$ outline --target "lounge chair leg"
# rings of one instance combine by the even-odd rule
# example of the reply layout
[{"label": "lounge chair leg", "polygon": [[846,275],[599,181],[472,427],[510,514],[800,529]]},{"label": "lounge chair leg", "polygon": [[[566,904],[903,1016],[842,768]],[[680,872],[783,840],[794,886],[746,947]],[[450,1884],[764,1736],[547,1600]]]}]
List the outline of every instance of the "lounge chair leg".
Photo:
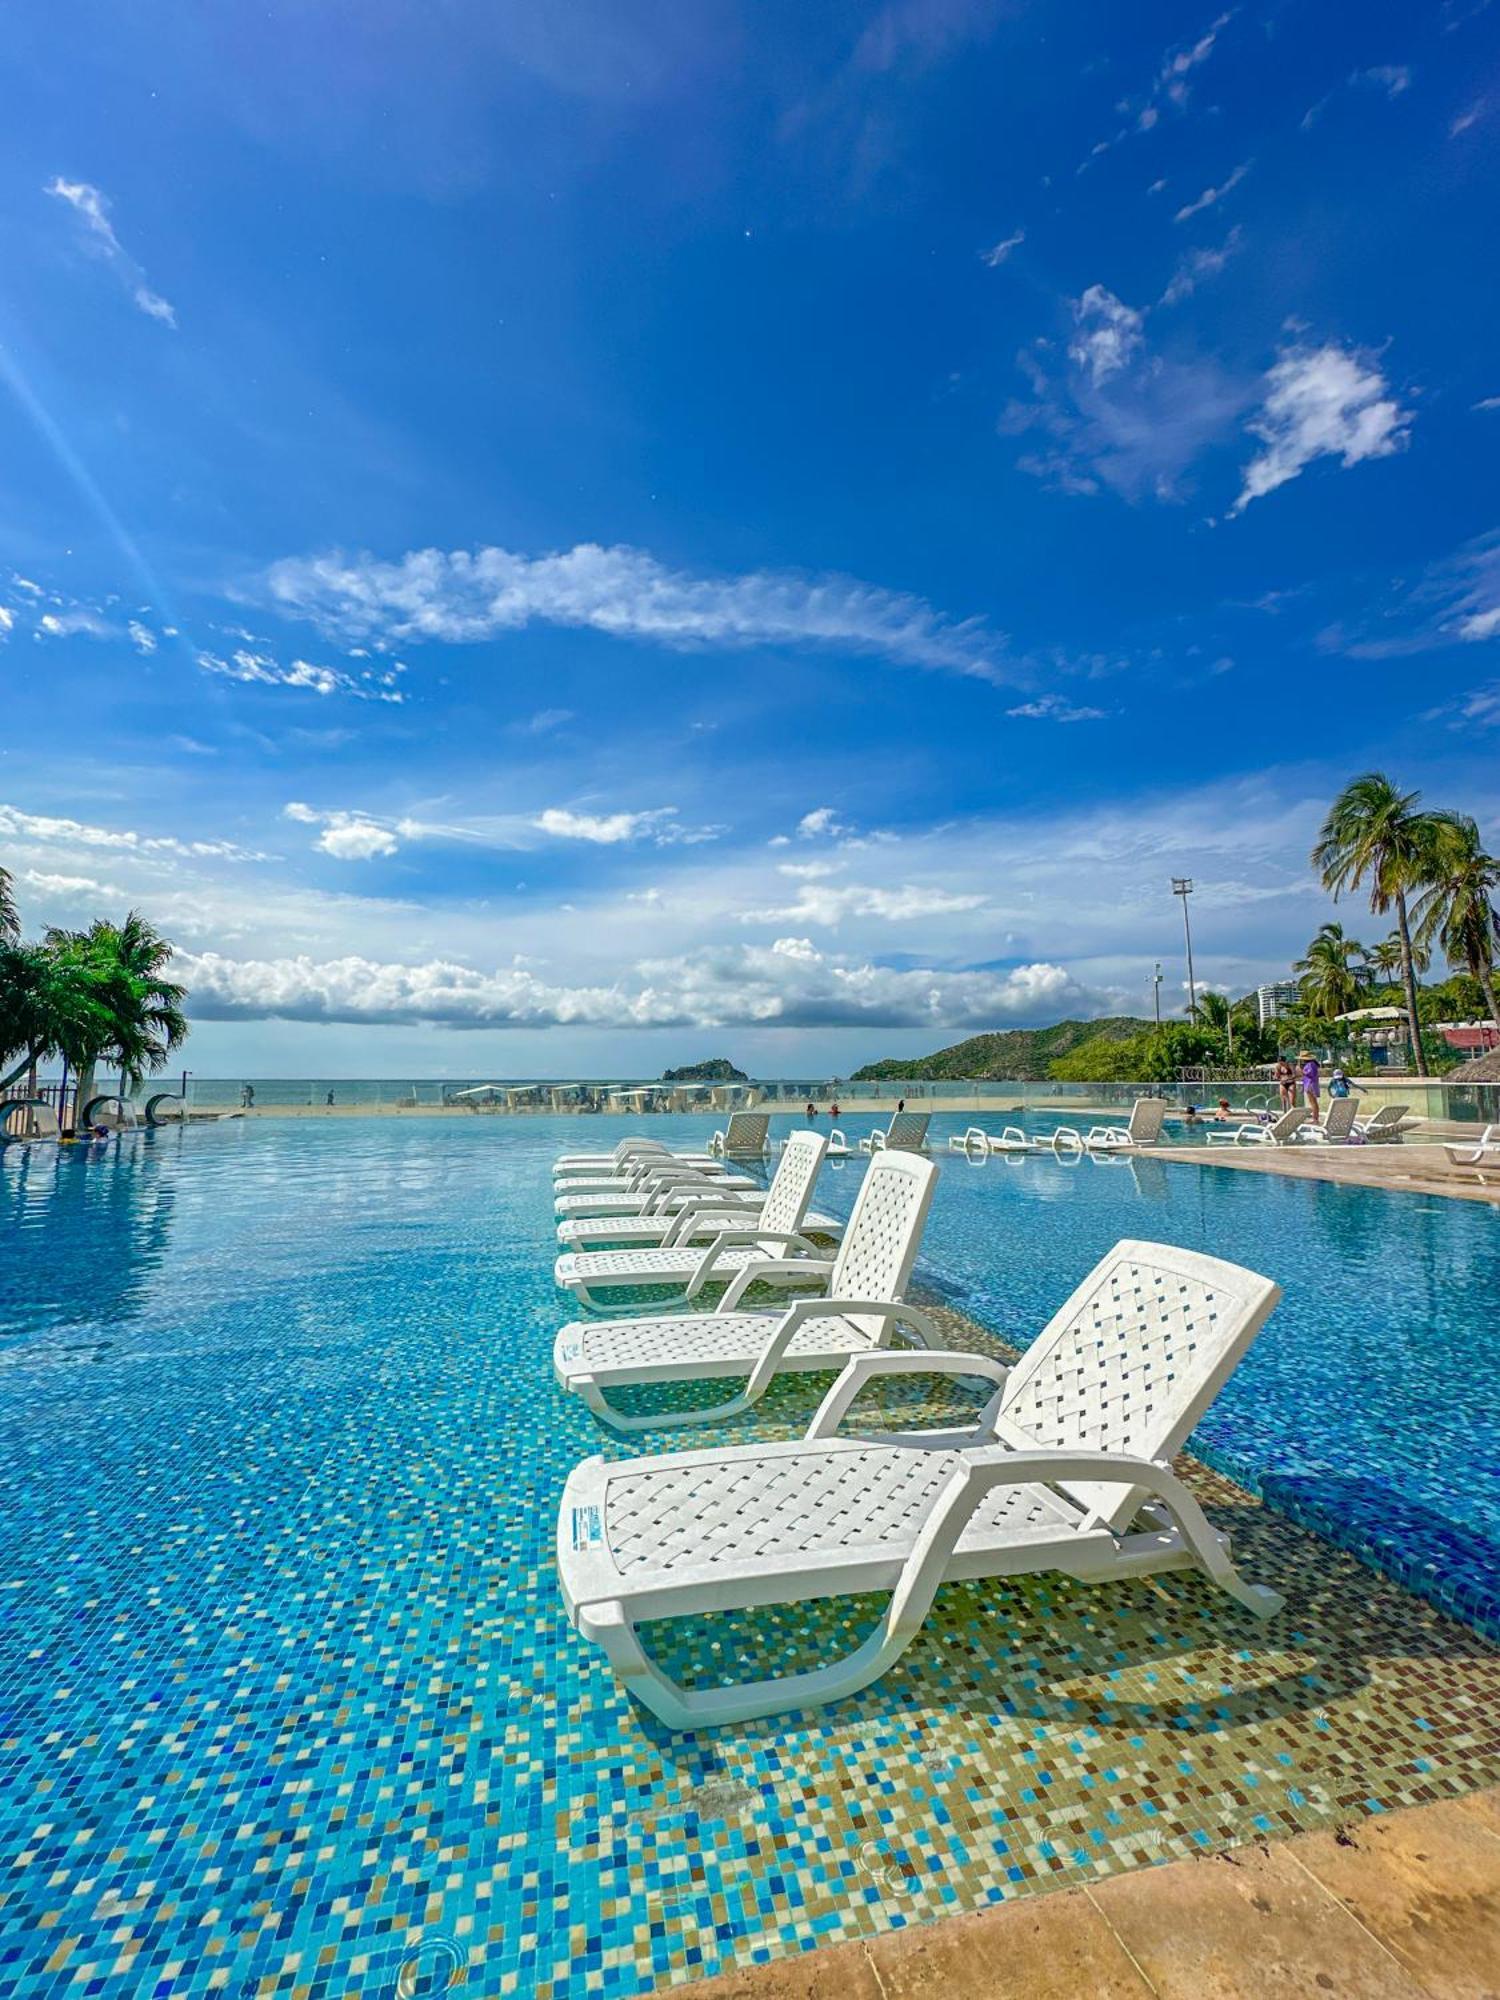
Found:
[{"label": "lounge chair leg", "polygon": [[701,1690],[686,1690],[653,1664],[642,1649],[634,1627],[619,1603],[591,1606],[587,1618],[588,1632],[600,1645],[629,1691],[672,1729],[692,1730],[746,1722],[851,1696],[880,1677],[908,1646],[919,1626],[898,1632],[891,1628],[889,1614],[867,1641],[841,1662],[777,1678]]},{"label": "lounge chair leg", "polygon": [[1214,1532],[1195,1497],[1175,1478],[1170,1479],[1170,1490],[1155,1489],[1153,1499],[1171,1514],[1192,1557],[1212,1581],[1259,1619],[1275,1615],[1285,1603],[1282,1595],[1269,1587],[1252,1583],[1241,1576],[1228,1555],[1227,1539]]},{"label": "lounge chair leg", "polygon": [[606,1401],[594,1377],[574,1377],[570,1385],[597,1418],[612,1429],[628,1432],[721,1421],[741,1414],[759,1400],[759,1396],[743,1392],[725,1403],[687,1410],[669,1410],[636,1416],[617,1411]]}]

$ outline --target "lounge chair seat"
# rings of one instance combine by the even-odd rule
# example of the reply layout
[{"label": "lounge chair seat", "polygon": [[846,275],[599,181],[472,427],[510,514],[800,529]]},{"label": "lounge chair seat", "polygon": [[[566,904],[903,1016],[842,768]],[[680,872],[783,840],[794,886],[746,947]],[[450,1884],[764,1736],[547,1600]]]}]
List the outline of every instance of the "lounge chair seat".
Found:
[{"label": "lounge chair seat", "polygon": [[[1013,1368],[964,1352],[868,1352],[851,1359],[800,1442],[738,1445],[625,1460],[588,1459],[569,1476],[559,1515],[557,1553],[564,1603],[578,1631],[601,1645],[630,1690],[674,1728],[749,1720],[854,1693],[881,1675],[918,1633],[941,1583],[1057,1570],[1089,1583],[1196,1566],[1258,1616],[1280,1607],[1276,1593],[1244,1581],[1170,1461],[1281,1295],[1272,1282],[1219,1260],[1167,1246],[1126,1241],[1099,1262]],[[636,1631],[641,1621],[871,1592],[892,1592],[883,1620],[846,1660],[739,1686],[684,1689],[647,1657]],[[957,1431],[839,1437],[848,1409],[869,1381],[896,1374],[977,1380],[993,1390],[977,1420]]]},{"label": "lounge chair seat", "polygon": [[1283,1112],[1269,1124],[1247,1123],[1232,1129],[1209,1130],[1206,1136],[1209,1144],[1226,1144],[1280,1147],[1294,1144],[1301,1129],[1311,1116],[1305,1107],[1293,1107]]},{"label": "lounge chair seat", "polygon": [[[701,1213],[686,1206],[665,1215],[643,1214],[570,1215],[557,1223],[558,1242],[571,1249],[628,1247],[696,1242],[703,1246],[721,1229],[753,1228],[760,1205],[759,1200],[737,1205],[717,1204]],[[804,1219],[801,1233],[837,1238],[844,1226],[838,1218],[819,1212],[809,1212]],[[763,1201],[765,1191],[757,1191]]]},{"label": "lounge chair seat", "polygon": [[724,1201],[763,1197],[764,1186],[747,1176],[727,1173],[718,1176],[664,1177],[621,1193],[616,1187],[589,1192],[559,1185],[553,1205],[559,1217],[590,1217],[671,1214],[703,1194]]},{"label": "lounge chair seat", "polygon": [[817,1271],[828,1267],[803,1231],[825,1145],[821,1135],[811,1131],[795,1133],[784,1152],[758,1213],[751,1211],[732,1219],[720,1215],[718,1232],[709,1240],[686,1247],[565,1252],[555,1265],[556,1282],[590,1304],[600,1290],[682,1284],[689,1300],[708,1283],[725,1282],[753,1263],[776,1263],[775,1282],[786,1282],[792,1274],[781,1269],[800,1255],[813,1259]]},{"label": "lounge chair seat", "polygon": [[1450,1161],[1455,1165],[1478,1167],[1489,1165],[1500,1166],[1500,1124],[1491,1123],[1486,1125],[1478,1141],[1470,1145],[1446,1144],[1445,1150]]},{"label": "lounge chair seat", "polygon": [[[936,1340],[936,1330],[926,1315],[902,1302],[936,1185],[937,1169],[930,1161],[894,1151],[871,1162],[835,1259],[822,1267],[827,1279],[822,1292],[776,1312],[742,1311],[739,1300],[764,1269],[752,1262],[732,1281],[715,1312],[574,1323],[561,1328],[554,1349],[554,1368],[561,1387],[582,1396],[599,1417],[618,1428],[640,1429],[662,1419],[621,1416],[607,1401],[608,1392],[645,1383],[739,1375],[747,1385],[730,1403],[670,1417],[671,1421],[712,1421],[752,1406],[781,1369],[838,1368],[849,1355],[887,1345],[899,1334],[922,1345]],[[794,1279],[811,1279],[812,1266],[801,1260],[775,1267]]]}]

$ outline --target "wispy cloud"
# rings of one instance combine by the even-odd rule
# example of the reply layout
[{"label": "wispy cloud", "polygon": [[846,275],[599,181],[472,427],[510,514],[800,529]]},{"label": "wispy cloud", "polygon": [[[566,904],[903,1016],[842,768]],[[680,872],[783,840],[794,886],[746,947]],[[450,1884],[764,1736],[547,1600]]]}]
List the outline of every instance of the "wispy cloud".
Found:
[{"label": "wispy cloud", "polygon": [[175,330],[177,323],[174,307],[147,283],[143,269],[123,247],[111,222],[109,200],[98,188],[86,182],[70,182],[57,175],[43,188],[45,193],[66,203],[79,219],[91,248],[116,271],[137,308],[149,317]]},{"label": "wispy cloud", "polygon": [[1105,719],[1107,711],[1094,707],[1075,704],[1063,696],[1055,693],[1042,696],[1008,710],[1007,714],[1013,718],[1051,721],[1066,724]]},{"label": "wispy cloud", "polygon": [[1103,285],[1090,286],[1074,304],[1075,336],[1068,349],[1070,358],[1088,373],[1095,387],[1125,367],[1142,342],[1143,314],[1127,306]]},{"label": "wispy cloud", "polygon": [[717,839],[725,829],[717,826],[688,827],[681,824],[676,806],[599,814],[563,808],[546,808],[531,822],[540,832],[557,839],[581,841],[597,845],[615,845],[646,840],[657,846],[700,845]]},{"label": "wispy cloud", "polygon": [[554,734],[576,719],[575,711],[565,708],[545,708],[510,726],[515,734],[533,737],[541,737]]},{"label": "wispy cloud", "polygon": [[266,651],[243,645],[226,656],[202,648],[194,654],[195,663],[203,672],[248,685],[261,685],[308,691],[324,696],[338,693],[358,699],[394,704],[404,703],[406,695],[395,683],[405,671],[404,663],[352,673],[298,659],[285,666]]},{"label": "wispy cloud", "polygon": [[1253,162],[1247,160],[1234,168],[1224,181],[1216,186],[1205,187],[1199,196],[1179,209],[1174,216],[1174,221],[1180,224],[1217,205],[1242,182],[1251,170]]},{"label": "wispy cloud", "polygon": [[900,923],[969,912],[984,906],[983,894],[958,892],[927,884],[874,885],[805,880],[792,903],[744,910],[740,915],[741,923],[805,923],[829,929],[852,917]]},{"label": "wispy cloud", "polygon": [[979,619],[953,620],[920,598],[842,577],[766,571],[717,579],[670,569],[640,549],[581,544],[567,551],[533,557],[492,546],[470,551],[416,550],[390,563],[366,554],[285,559],[268,572],[269,593],[283,612],[311,620],[327,633],[384,647],[421,641],[478,642],[537,623],[586,630],[681,650],[787,646],[823,648],[994,681],[1006,679],[1003,640]]},{"label": "wispy cloud", "polygon": [[1233,8],[1219,14],[1197,37],[1167,49],[1151,84],[1143,95],[1119,101],[1115,110],[1125,121],[1111,136],[1096,143],[1077,170],[1081,175],[1095,161],[1125,140],[1155,130],[1166,111],[1185,111],[1191,95],[1193,73],[1209,60],[1224,29],[1228,26],[1238,10]]},{"label": "wispy cloud", "polygon": [[1189,250],[1179,262],[1162,296],[1161,305],[1172,306],[1190,296],[1200,284],[1220,273],[1240,247],[1243,231],[1237,224],[1218,248],[1208,247]]},{"label": "wispy cloud", "polygon": [[1407,65],[1388,64],[1353,70],[1344,84],[1326,93],[1310,107],[1301,120],[1301,130],[1308,131],[1315,125],[1339,89],[1376,89],[1390,101],[1402,95],[1411,87],[1413,73]]},{"label": "wispy cloud", "polygon": [[1018,227],[1012,235],[999,241],[989,248],[979,253],[980,260],[990,268],[997,268],[1006,262],[1014,250],[1024,242],[1026,233],[1024,227]]},{"label": "wispy cloud", "polygon": [[400,841],[392,828],[358,813],[340,810],[320,811],[302,802],[289,802],[283,809],[284,816],[298,823],[317,826],[321,829],[314,846],[333,858],[344,861],[365,861],[388,857],[398,851]]},{"label": "wispy cloud", "polygon": [[1359,353],[1330,343],[1317,348],[1300,347],[1284,351],[1266,377],[1264,398],[1248,428],[1265,446],[1245,470],[1242,489],[1230,512],[1239,515],[1249,504],[1295,478],[1318,457],[1335,455],[1346,469],[1367,459],[1391,456],[1405,444],[1412,416],[1394,398],[1377,364]]},{"label": "wispy cloud", "polygon": [[1449,126],[1449,137],[1458,137],[1479,122],[1486,109],[1485,100],[1481,100],[1454,117]]}]

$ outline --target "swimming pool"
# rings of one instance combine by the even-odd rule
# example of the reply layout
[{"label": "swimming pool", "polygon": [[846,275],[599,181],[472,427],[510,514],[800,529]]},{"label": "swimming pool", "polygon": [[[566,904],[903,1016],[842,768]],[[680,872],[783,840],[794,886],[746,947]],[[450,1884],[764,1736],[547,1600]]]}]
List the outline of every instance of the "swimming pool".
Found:
[{"label": "swimming pool", "polygon": [[[830,1713],[675,1739],[636,1711],[561,1615],[550,1558],[557,1496],[569,1466],[602,1442],[587,1413],[553,1389],[550,1159],[566,1146],[610,1142],[614,1120],[499,1119],[250,1123],[133,1135],[94,1153],[13,1147],[0,1160],[0,1575],[5,1613],[0,1649],[0,1994],[360,1996],[442,1990],[461,1964],[485,1995],[639,1994],[654,1983],[1232,1838],[1406,1799],[1480,1768],[1494,1713],[1445,1662],[1488,1670],[1488,1649],[1330,1558],[1340,1597],[1276,1632],[1245,1627],[1187,1578],[1096,1594],[1046,1579],[1017,1592],[960,1592],[884,1685]],[[968,1163],[950,1156],[933,1211],[924,1275],[1002,1336],[1024,1342],[1091,1261],[1122,1234],[1165,1237],[1257,1265],[1287,1285],[1286,1302],[1194,1441],[1210,1460],[1478,1622],[1495,1618],[1500,1512],[1494,1427],[1500,1222],[1487,1208],[1151,1161]],[[1380,1649],[1420,1663],[1420,1691],[1398,1700]],[[819,1200],[846,1209],[860,1167],[828,1167]],[[701,1139],[706,1121],[660,1119],[653,1134]],[[765,1421],[791,1423],[805,1403],[772,1400]]]}]

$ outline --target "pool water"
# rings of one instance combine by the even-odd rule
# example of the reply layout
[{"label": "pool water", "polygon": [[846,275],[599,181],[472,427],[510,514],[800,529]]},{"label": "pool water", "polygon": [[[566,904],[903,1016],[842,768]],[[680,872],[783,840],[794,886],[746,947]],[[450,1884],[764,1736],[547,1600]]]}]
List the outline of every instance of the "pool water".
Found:
[{"label": "pool water", "polygon": [[[568,1302],[554,1290],[550,1159],[566,1147],[612,1143],[617,1120],[499,1118],[243,1122],[137,1134],[92,1150],[13,1146],[0,1155],[0,1994],[373,1996],[441,1991],[461,1976],[485,1995],[630,1995],[728,1963],[1030,1890],[1065,1871],[1102,1869],[1407,1796],[1441,1776],[1442,1743],[1379,1694],[1364,1632],[1357,1673],[1301,1628],[1262,1634],[1190,1578],[1092,1593],[1046,1578],[1017,1591],[959,1591],[885,1684],[835,1711],[677,1739],[636,1710],[562,1617],[551,1556],[557,1497],[570,1465],[604,1443],[585,1410],[551,1383],[550,1343]],[[1151,1161],[968,1161],[944,1154],[920,1280],[1009,1341],[1023,1345],[1092,1262],[1122,1235],[1163,1238],[1248,1262],[1283,1282],[1287,1299],[1193,1441],[1210,1463],[1479,1628],[1500,1631],[1499,1219],[1486,1207]],[[1432,1677],[1450,1629],[1343,1581],[1351,1627],[1366,1594]],[[1485,1742],[1483,1711],[1461,1729],[1462,1688],[1441,1697],[1459,1754]],[[847,1211],[861,1168],[828,1166],[819,1203]],[[767,1403],[768,1424],[806,1418],[795,1386]],[[655,1119],[652,1133],[701,1142],[707,1121]]]}]

